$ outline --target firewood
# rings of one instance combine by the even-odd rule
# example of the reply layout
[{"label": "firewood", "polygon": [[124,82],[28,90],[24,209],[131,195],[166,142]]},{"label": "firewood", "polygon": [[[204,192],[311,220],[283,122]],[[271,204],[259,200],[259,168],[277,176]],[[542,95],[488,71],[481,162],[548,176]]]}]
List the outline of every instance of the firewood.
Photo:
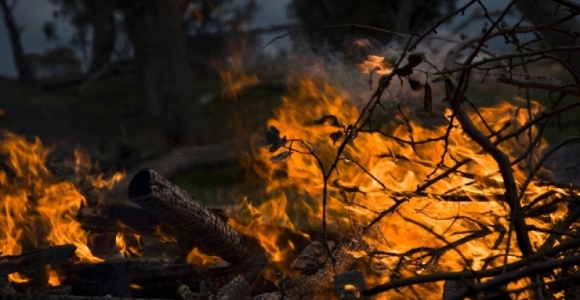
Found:
[{"label": "firewood", "polygon": [[216,296],[210,297],[210,300],[244,300],[249,296],[251,289],[250,285],[243,276],[239,275],[233,279],[219,290]]},{"label": "firewood", "polygon": [[[315,241],[310,244],[304,248],[298,257],[292,262],[291,267],[294,270],[299,272],[304,275],[310,275],[316,273],[325,263],[328,258],[328,254],[322,243],[319,241]],[[334,246],[334,243],[330,241],[328,245],[331,250]]]},{"label": "firewood", "polygon": [[109,202],[111,203],[100,204],[99,209],[91,207],[81,207],[77,213],[76,219],[79,221],[84,229],[91,232],[96,231],[102,232],[111,231],[121,231],[118,225],[118,221],[137,233],[144,234],[151,234],[155,232],[155,227],[159,225],[160,220],[149,212],[138,206],[133,203],[117,202]]},{"label": "firewood", "polygon": [[366,282],[363,273],[359,270],[354,270],[335,275],[334,278],[335,291],[339,299],[349,300],[353,300],[357,299],[362,300],[370,300],[370,298],[365,296],[361,297],[360,294],[361,291],[366,290]]},{"label": "firewood", "polygon": [[26,272],[28,271],[33,272],[40,269],[44,270],[45,265],[62,262],[73,257],[76,249],[75,245],[61,245],[59,246],[54,246],[49,248],[26,253],[21,255],[13,256],[6,256],[0,257],[0,276],[2,276],[17,272]]},{"label": "firewood", "polygon": [[73,294],[89,296],[102,296],[107,294],[124,297],[167,297],[169,294],[179,298],[178,286],[185,285],[191,287],[196,293],[202,285],[208,285],[209,290],[216,291],[227,284],[235,277],[241,274],[245,275],[250,268],[245,265],[214,268],[201,268],[195,265],[178,263],[161,260],[137,258],[133,259],[123,259],[109,260],[101,263],[93,264],[83,263],[74,265],[63,272],[69,275],[64,283],[72,286]]},{"label": "firewood", "polygon": [[282,293],[278,292],[275,292],[271,293],[261,294],[254,297],[253,300],[279,300],[283,299],[282,297]]},{"label": "firewood", "polygon": [[312,275],[302,275],[297,277],[286,279],[281,282],[281,291],[284,295],[284,299],[317,299],[315,298],[323,299],[326,297],[332,297],[334,284],[333,279],[335,274],[343,273],[349,269],[356,260],[350,253],[350,252],[362,249],[362,242],[357,240],[352,239],[342,238],[337,244],[332,252],[332,256],[334,260],[328,259],[322,268]]},{"label": "firewood", "polygon": [[184,253],[188,253],[194,246],[207,254],[216,255],[233,264],[239,263],[249,256],[249,247],[246,239],[227,224],[218,216],[183,190],[172,183],[153,170],[145,169],[135,175],[129,185],[128,192],[129,198],[164,222],[176,228],[179,234],[178,242]]}]

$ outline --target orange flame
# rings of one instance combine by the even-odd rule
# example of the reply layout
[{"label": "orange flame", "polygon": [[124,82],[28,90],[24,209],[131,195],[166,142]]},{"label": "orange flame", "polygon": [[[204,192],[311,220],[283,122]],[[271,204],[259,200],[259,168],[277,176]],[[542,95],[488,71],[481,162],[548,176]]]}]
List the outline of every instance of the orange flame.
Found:
[{"label": "orange flame", "polygon": [[375,72],[382,75],[390,73],[392,71],[392,67],[382,56],[370,55],[366,59],[363,63],[356,65],[364,74]]},{"label": "orange flame", "polygon": [[258,76],[255,74],[246,72],[244,65],[246,58],[247,41],[241,37],[240,40],[236,45],[236,50],[228,56],[224,67],[219,61],[214,64],[220,76],[222,85],[222,97],[227,97],[235,99],[239,96],[241,91],[245,88],[255,85],[259,82]]},{"label": "orange flame", "polygon": [[196,248],[195,248],[190,251],[190,252],[187,257],[187,262],[199,266],[203,267],[211,265],[219,261],[221,261],[221,258],[216,256],[207,255],[201,252]]},{"label": "orange flame", "polygon": [[[46,158],[52,149],[44,147],[37,137],[33,141],[29,141],[12,133],[4,132],[2,143],[0,143],[0,153],[5,159],[6,168],[0,171],[0,203],[3,215],[0,219],[0,255],[19,255],[24,251],[28,251],[54,245],[73,244],[77,247],[75,254],[82,262],[97,262],[102,260],[92,255],[87,245],[87,233],[81,229],[81,225],[75,220],[75,216],[81,204],[87,204],[86,200],[76,187],[74,183],[57,177],[46,166]],[[111,185],[102,178],[92,181],[99,185]],[[23,281],[16,275],[11,275],[11,281]],[[87,166],[86,162],[77,161],[77,166]],[[112,180],[118,180],[117,176]]]},{"label": "orange flame", "polygon": [[48,281],[49,285],[54,286],[58,286],[61,284],[58,272],[54,270],[52,270],[49,266],[48,269]]},{"label": "orange flame", "polygon": [[140,240],[140,235],[136,234],[130,234],[121,232],[117,232],[115,240],[116,246],[119,251],[125,258],[132,257],[143,257],[143,249]]},{"label": "orange flame", "polygon": [[[445,136],[448,125],[424,126],[418,121],[397,115],[380,126],[383,133],[359,132],[356,138],[347,143],[334,171],[328,176],[327,210],[329,230],[339,232],[347,231],[362,235],[370,248],[385,253],[402,254],[412,249],[426,249],[403,260],[402,268],[396,272],[403,277],[431,271],[434,265],[457,271],[467,268],[479,269],[485,263],[494,266],[502,265],[509,241],[510,247],[507,261],[511,262],[521,255],[513,234],[508,242],[509,210],[502,201],[504,192],[503,181],[495,161],[463,133],[460,125],[454,120],[449,132],[448,144],[435,138]],[[348,91],[342,91],[325,80],[300,79],[299,87],[283,98],[283,104],[267,124],[277,128],[289,140],[298,139],[304,142],[293,142],[291,155],[284,159],[271,159],[276,154],[260,150],[256,170],[268,184],[266,191],[271,198],[256,208],[252,208],[251,214],[264,223],[283,217],[283,225],[292,228],[320,228],[322,211],[321,202],[324,183],[320,163],[327,171],[335,162],[336,150],[343,140],[336,133],[355,123],[361,111],[348,100]],[[507,132],[520,128],[530,118],[544,109],[535,101],[528,112],[525,100],[517,99],[512,104],[506,103],[478,110],[481,116],[472,111],[471,117],[482,132],[489,134],[508,128]],[[376,284],[388,281],[399,257],[395,255],[374,255],[366,277],[369,284]],[[275,260],[289,257],[282,249],[276,249],[277,234],[250,230],[249,234],[256,236]],[[503,141],[498,147],[514,160],[529,150],[527,137]],[[429,264],[427,250],[441,248],[452,242],[479,231],[487,234],[437,255],[437,264]],[[547,146],[544,141],[541,146],[533,149],[528,160],[513,165],[516,181],[520,184],[527,178],[526,164],[537,162],[540,153]],[[555,212],[542,218],[527,219],[528,224],[541,228],[549,228],[568,211],[562,203]],[[567,191],[549,186],[543,186],[533,182],[528,188],[522,200],[523,205],[549,190],[565,195]],[[467,160],[462,166],[441,180],[419,191],[418,187],[463,160]],[[415,292],[426,298],[441,294],[442,284],[423,285]],[[378,66],[388,72],[381,57],[372,57],[361,68],[368,73]],[[391,213],[384,216],[370,228],[366,228],[378,215],[400,201],[405,202]],[[530,238],[535,248],[545,239],[546,233],[530,232]],[[314,122],[324,116],[336,117],[336,122]],[[409,141],[423,141],[430,139],[435,141],[410,145]],[[530,128],[532,135],[538,134],[537,128]],[[552,201],[558,196],[551,196],[542,201]],[[357,258],[370,253],[356,253]],[[452,116],[451,111],[446,111],[444,116]]]}]

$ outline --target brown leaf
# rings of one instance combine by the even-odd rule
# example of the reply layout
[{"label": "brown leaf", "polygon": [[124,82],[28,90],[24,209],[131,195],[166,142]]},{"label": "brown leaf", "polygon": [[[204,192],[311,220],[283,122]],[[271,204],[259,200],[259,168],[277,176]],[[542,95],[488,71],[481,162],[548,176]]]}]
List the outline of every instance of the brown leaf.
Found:
[{"label": "brown leaf", "polygon": [[419,91],[423,86],[420,82],[415,80],[409,79],[408,80],[409,84],[412,90],[415,91]]},{"label": "brown leaf", "polygon": [[405,67],[413,68],[419,65],[424,60],[422,52],[417,54],[412,54],[408,56],[408,63]]}]

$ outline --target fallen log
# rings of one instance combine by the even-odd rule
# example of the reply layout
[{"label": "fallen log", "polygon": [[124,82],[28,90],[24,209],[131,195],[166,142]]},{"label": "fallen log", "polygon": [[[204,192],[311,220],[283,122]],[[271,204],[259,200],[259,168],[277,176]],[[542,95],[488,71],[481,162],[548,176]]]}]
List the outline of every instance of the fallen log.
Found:
[{"label": "fallen log", "polygon": [[61,245],[59,246],[54,246],[49,248],[26,253],[21,255],[13,256],[6,256],[0,257],[0,276],[4,276],[16,272],[33,272],[39,270],[45,270],[43,266],[64,261],[73,257],[76,249],[75,245]]},{"label": "fallen log", "polygon": [[218,216],[183,190],[166,179],[158,173],[149,169],[144,169],[133,177],[128,189],[128,197],[143,208],[151,213],[162,221],[176,229],[178,233],[178,242],[185,256],[194,246],[206,254],[216,255],[233,264],[239,264],[251,255],[247,239],[228,225]]}]

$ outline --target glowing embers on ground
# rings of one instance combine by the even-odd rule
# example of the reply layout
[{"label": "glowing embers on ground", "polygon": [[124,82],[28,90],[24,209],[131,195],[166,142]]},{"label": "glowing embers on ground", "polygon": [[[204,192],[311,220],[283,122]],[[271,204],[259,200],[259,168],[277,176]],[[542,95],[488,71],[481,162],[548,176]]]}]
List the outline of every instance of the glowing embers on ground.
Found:
[{"label": "glowing embers on ground", "polygon": [[[97,262],[102,260],[92,255],[87,245],[87,233],[81,228],[81,224],[74,219],[79,208],[86,200],[77,187],[77,183],[82,181],[87,185],[96,188],[110,187],[113,183],[121,178],[122,174],[115,174],[112,178],[106,179],[101,175],[93,177],[88,176],[87,172],[92,166],[88,157],[79,151],[75,151],[76,161],[73,165],[76,172],[73,179],[55,175],[54,170],[48,169],[46,161],[51,149],[44,147],[38,138],[31,141],[9,132],[2,132],[2,138],[0,144],[0,153],[5,164],[0,171],[0,202],[2,209],[0,220],[0,255],[18,255],[29,251],[46,248],[55,245],[72,244],[76,246],[76,256],[83,262]],[[15,272],[9,276],[12,281],[20,282],[27,280]],[[57,284],[58,278],[51,269],[49,278],[51,284]],[[50,166],[56,170],[62,166]]]},{"label": "glowing embers on ground", "polygon": [[[445,111],[438,125],[423,126],[411,117],[404,117],[397,113],[385,117],[377,130],[361,129],[353,140],[347,141],[340,156],[336,156],[346,134],[337,137],[336,132],[349,130],[348,125],[355,124],[361,111],[347,99],[349,93],[333,86],[323,79],[301,79],[296,89],[283,99],[283,104],[268,123],[279,135],[285,145],[273,152],[262,150],[257,153],[261,162],[256,170],[268,183],[266,191],[272,198],[257,209],[264,216],[288,214],[298,228],[320,228],[322,212],[321,202],[326,176],[328,226],[331,232],[353,232],[362,236],[369,246],[369,251],[356,255],[371,257],[367,275],[367,283],[373,285],[388,281],[394,276],[408,277],[425,272],[442,271],[478,270],[483,266],[496,266],[522,257],[509,223],[510,210],[503,201],[504,187],[497,163],[464,133],[450,111]],[[533,127],[521,130],[527,121],[543,109],[533,101],[529,111],[524,100],[517,99],[511,103],[505,103],[471,112],[470,116],[478,128],[509,156],[517,183],[521,185],[528,176],[527,170],[538,161],[539,155],[546,145],[532,149],[528,156],[529,136],[536,137],[539,131]],[[524,205],[550,190],[557,192],[541,201],[550,202],[566,194],[565,190],[532,182],[521,198]],[[548,229],[568,211],[565,203],[561,203],[553,213],[542,217],[525,219],[528,225]],[[442,284],[429,284],[415,290],[423,296],[441,295]],[[528,234],[534,247],[539,247],[546,237],[546,233],[535,231]],[[526,137],[509,138],[509,134],[517,131],[526,132]],[[281,159],[271,159],[283,151],[288,153]],[[432,180],[441,174],[446,174],[439,181]],[[268,243],[262,242],[263,247],[268,249]],[[288,191],[295,191],[290,197]],[[392,208],[391,212],[382,214]]]}]

